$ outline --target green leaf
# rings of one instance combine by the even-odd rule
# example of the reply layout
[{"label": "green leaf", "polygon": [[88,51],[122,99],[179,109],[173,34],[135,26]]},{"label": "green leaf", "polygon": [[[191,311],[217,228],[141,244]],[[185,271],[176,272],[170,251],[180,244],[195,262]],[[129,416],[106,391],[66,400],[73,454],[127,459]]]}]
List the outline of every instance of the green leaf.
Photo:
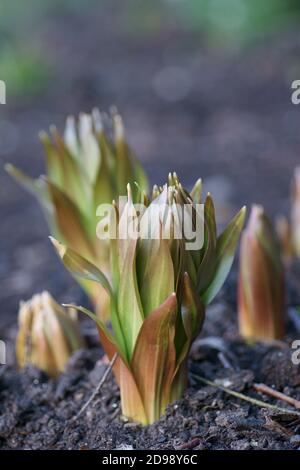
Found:
[{"label": "green leaf", "polygon": [[68,150],[75,159],[76,159],[79,163],[81,158],[79,145],[77,127],[77,123],[75,117],[71,115],[70,114],[67,118],[63,135],[63,139],[66,146]]},{"label": "green leaf", "polygon": [[86,230],[86,222],[84,217],[68,196],[55,185],[46,179],[45,178],[51,197],[55,212],[55,218],[57,226],[65,241],[71,248],[81,253],[86,257],[93,260],[94,254],[93,245]]},{"label": "green leaf", "polygon": [[103,322],[94,314],[89,310],[83,307],[70,304],[66,304],[63,306],[74,308],[90,317],[97,325],[101,342],[105,351],[110,361],[117,353],[118,356],[113,367],[113,371],[116,379],[121,391],[122,410],[125,415],[143,424],[148,424],[147,418],[145,414],[144,406],[136,383],[131,369],[120,343],[116,339],[111,333]]},{"label": "green leaf", "polygon": [[190,193],[194,203],[197,204],[201,204],[202,185],[202,180],[200,179],[198,179],[195,184]]},{"label": "green leaf", "polygon": [[160,209],[164,210],[167,202],[167,189],[166,185],[163,191],[150,205],[146,210],[143,215],[140,222],[140,227],[141,235],[138,242],[137,253],[137,273],[139,289],[145,317],[159,306],[175,289],[175,276],[170,248],[171,241],[162,238],[162,218],[165,216]]},{"label": "green leaf", "polygon": [[83,113],[82,112],[79,116],[78,130],[80,146],[80,155],[82,159],[82,165],[84,165],[86,173],[88,177],[90,184],[93,184],[97,175],[100,161],[100,151],[97,138],[93,130],[93,120],[91,115]]},{"label": "green leaf", "polygon": [[42,209],[47,221],[48,225],[50,228],[51,232],[57,236],[59,236],[59,231],[54,217],[53,210],[53,206],[48,190],[47,185],[41,177],[37,179],[33,179],[29,177],[20,170],[11,164],[6,164],[5,169],[10,176],[19,184],[26,190],[35,197],[36,197]]},{"label": "green leaf", "polygon": [[230,222],[224,231],[217,240],[216,257],[215,268],[213,280],[201,297],[204,305],[208,305],[220,290],[231,268],[233,261],[237,244],[244,224],[246,213],[246,207],[243,207]]},{"label": "green leaf", "polygon": [[184,269],[188,272],[190,277],[192,281],[196,286],[197,282],[197,273],[193,257],[190,250],[186,250],[185,253],[185,264]]},{"label": "green leaf", "polygon": [[7,163],[4,167],[6,171],[15,181],[21,185],[28,191],[36,197],[40,198],[40,191],[36,180],[30,177],[25,174],[19,169],[13,165],[9,163]]},{"label": "green leaf", "polygon": [[190,342],[197,336],[201,329],[204,321],[205,315],[205,310],[203,305],[193,286],[189,277],[188,273],[185,273],[183,277],[183,284],[182,307],[182,316],[184,328],[187,336]]},{"label": "green leaf", "polygon": [[148,316],[143,323],[137,339],[131,363],[131,367],[144,404],[149,423],[153,422],[159,418],[166,404],[169,400],[172,378],[175,370],[176,354],[174,343],[176,314],[177,312],[177,305],[176,294],[172,293],[162,305],[161,305]]},{"label": "green leaf", "polygon": [[[117,352],[125,363],[128,364],[124,344],[124,339],[123,341],[118,338],[112,334],[104,323],[100,318],[88,309],[81,306],[77,306],[72,304],[63,304],[63,306],[73,308],[85,314],[91,318],[96,324],[98,328],[99,333],[101,342],[104,349],[110,360],[116,352]],[[117,376],[117,380],[119,381],[118,373],[115,372]]]},{"label": "green leaf", "polygon": [[56,250],[63,262],[65,266],[73,275],[92,281],[96,282],[101,284],[103,288],[107,291],[110,296],[112,296],[112,290],[108,280],[104,274],[93,264],[80,255],[70,248],[69,248],[58,241],[53,237],[49,237]]},{"label": "green leaf", "polygon": [[140,239],[138,245],[137,264],[138,280],[140,295],[145,318],[167,298],[171,295],[175,288],[174,281],[174,271],[172,259],[169,247],[168,240],[161,239],[157,240],[145,239]]},{"label": "green leaf", "polygon": [[117,189],[119,194],[122,195],[126,193],[126,186],[132,178],[131,168],[131,164],[129,156],[129,150],[128,145],[125,139],[124,128],[121,116],[116,114],[112,117],[114,128],[114,142],[116,158],[116,167]]},{"label": "green leaf", "polygon": [[177,318],[176,329],[176,339],[177,361],[174,378],[179,371],[181,367],[186,360],[192,343],[201,330],[205,316],[205,308],[203,304],[195,290],[188,273],[184,273],[182,284],[182,293],[181,318]]},{"label": "green leaf", "polygon": [[[115,293],[116,291],[117,293],[119,286],[120,273],[119,266],[119,248],[118,241],[117,237],[110,237],[110,267],[112,283],[113,288]],[[110,210],[109,221],[110,226],[114,226],[118,227],[119,219],[119,211],[114,201]]]},{"label": "green leaf", "polygon": [[85,307],[79,306],[72,304],[62,304],[63,307],[67,308],[71,308],[81,312],[90,317],[105,334],[109,340],[110,342],[114,344],[116,349],[118,349],[118,347],[115,343],[115,339],[104,323],[100,320],[98,316]]},{"label": "green leaf", "polygon": [[100,337],[105,350],[108,355],[108,350],[112,351],[113,346],[120,354],[123,360],[128,364],[128,356],[125,338],[122,330],[120,324],[117,311],[115,300],[112,296],[111,299],[111,320],[114,337],[107,328],[104,322],[96,315],[90,311],[82,307],[74,307],[86,314],[93,320],[95,321],[99,329]]},{"label": "green leaf", "polygon": [[134,155],[131,155],[132,165],[134,172],[135,181],[137,182],[142,191],[143,192],[147,194],[149,189],[149,186],[148,179],[145,172],[144,171],[142,166],[138,160]]},{"label": "green leaf", "polygon": [[[66,194],[69,198],[88,218],[86,222],[93,216],[94,207],[91,206],[92,199],[91,192],[92,187],[89,183],[87,175],[87,171],[83,160],[80,165],[70,153],[61,136],[56,128],[52,125],[51,131],[55,144],[54,151],[57,155],[58,161],[61,167],[61,176],[59,186],[54,180],[53,182],[60,190]],[[50,174],[48,179],[52,181]],[[90,227],[88,228],[92,229],[95,227]]]},{"label": "green leaf", "polygon": [[106,204],[111,203],[114,197],[113,183],[109,169],[107,158],[107,154],[106,149],[102,149],[100,156],[100,163],[98,169],[93,187],[93,192],[95,212],[96,214],[97,207],[101,204]]},{"label": "green leaf", "polygon": [[214,275],[215,269],[215,264],[217,240],[217,230],[216,225],[215,210],[213,200],[210,194],[208,194],[205,201],[204,212],[204,245],[200,252],[202,252],[202,258],[198,266],[197,273],[197,290],[200,295],[205,291],[210,284]]},{"label": "green leaf", "polygon": [[61,161],[61,157],[59,153],[53,144],[51,140],[46,132],[42,131],[39,135],[40,140],[44,148],[46,159],[47,175],[50,180],[60,188],[63,189],[64,185],[63,162]]},{"label": "green leaf", "polygon": [[136,248],[137,240],[131,239],[127,241],[127,244],[124,261],[121,267],[120,278],[120,282],[118,292],[118,314],[123,334],[124,334],[128,356],[130,359],[134,348],[135,342],[144,318],[139,292],[137,283],[136,270],[136,262],[135,258],[136,254]]}]

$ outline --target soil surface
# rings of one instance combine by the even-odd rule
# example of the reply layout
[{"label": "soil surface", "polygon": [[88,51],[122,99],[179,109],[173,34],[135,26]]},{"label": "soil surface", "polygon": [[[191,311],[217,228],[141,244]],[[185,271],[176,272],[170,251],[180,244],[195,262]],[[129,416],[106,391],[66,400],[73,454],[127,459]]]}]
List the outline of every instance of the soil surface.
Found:
[{"label": "soil surface", "polygon": [[[13,366],[7,366],[0,378],[0,448],[5,449],[294,449],[300,449],[300,415],[299,410],[268,396],[258,394],[253,388],[253,383],[263,383],[300,400],[300,366],[293,365],[291,358],[291,342],[296,333],[297,323],[287,319],[287,335],[283,341],[268,344],[246,345],[237,333],[236,312],[229,295],[219,297],[218,301],[208,309],[206,323],[201,337],[196,340],[192,350],[190,364],[190,385],[182,400],[170,405],[165,415],[157,423],[144,428],[134,423],[126,421],[121,415],[118,388],[112,376],[108,378],[90,406],[78,419],[74,419],[81,408],[90,397],[101,378],[107,366],[101,359],[102,353],[95,337],[89,337],[90,349],[78,351],[71,359],[66,371],[57,381],[49,380],[45,374],[30,366],[23,373],[18,373]],[[250,397],[262,400],[290,411],[286,412],[265,408],[231,396],[219,389],[198,382],[197,376],[216,381],[221,385]],[[234,288],[234,278],[229,284]]]},{"label": "soil surface", "polygon": [[[43,157],[36,133],[54,122],[61,127],[67,114],[90,110],[96,105],[105,110],[115,103],[124,117],[130,142],[148,171],[152,183],[164,181],[169,170],[176,170],[187,188],[200,175],[216,199],[219,217],[227,221],[234,209],[253,202],[262,203],[273,216],[289,210],[289,182],[293,169],[300,161],[299,107],[291,105],[291,81],[299,77],[299,33],[286,32],[240,52],[227,52],[209,48],[204,39],[183,30],[175,24],[154,35],[133,36],[121,21],[122,9],[117,1],[112,0],[105,12],[96,6],[83,14],[65,17],[50,17],[32,33],[57,72],[56,78],[44,94],[35,99],[9,100],[9,104],[0,108],[0,157],[2,162],[10,161],[34,176],[43,172]],[[19,302],[46,288],[60,301],[88,304],[77,285],[62,268],[47,240],[48,231],[35,201],[0,171],[0,338],[6,340],[8,365],[0,367],[0,449],[111,449],[115,448],[276,449],[300,449],[300,417],[292,411],[288,414],[260,407],[232,397],[220,390],[197,382],[195,375],[214,380],[237,391],[283,407],[288,405],[254,392],[253,383],[262,382],[300,400],[300,369],[291,362],[291,342],[300,338],[299,322],[293,308],[300,304],[300,268],[296,265],[289,275],[287,334],[284,341],[270,345],[248,346],[238,337],[236,319],[236,276],[234,270],[217,301],[209,309],[201,338],[214,338],[204,344],[196,341],[190,359],[190,386],[183,399],[169,407],[165,416],[157,423],[144,429],[120,418],[118,390],[112,376],[107,380],[93,404],[79,420],[72,419],[94,390],[106,366],[100,360],[102,353],[90,323],[83,322],[83,328],[88,332],[90,348],[79,352],[72,358],[67,370],[57,381],[50,380],[42,373],[31,367],[20,373],[16,369],[13,350],[16,331],[16,318]],[[182,88],[172,94],[174,66],[181,78]]]}]

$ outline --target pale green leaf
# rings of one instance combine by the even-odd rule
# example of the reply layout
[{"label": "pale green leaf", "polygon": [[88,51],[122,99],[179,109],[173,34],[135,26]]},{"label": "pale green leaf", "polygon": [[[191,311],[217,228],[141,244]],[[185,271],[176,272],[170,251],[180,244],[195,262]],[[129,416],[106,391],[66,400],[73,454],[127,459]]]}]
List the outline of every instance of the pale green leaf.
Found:
[{"label": "pale green leaf", "polygon": [[204,293],[201,297],[204,304],[208,305],[218,293],[226,279],[232,265],[237,245],[244,222],[246,213],[246,209],[244,206],[231,221],[218,239],[217,244],[214,276],[212,281]]},{"label": "pale green leaf", "polygon": [[99,269],[93,264],[70,248],[56,240],[55,238],[49,237],[56,250],[63,262],[65,266],[73,275],[92,281],[100,283],[110,296],[112,296],[112,292],[110,284],[103,272]]}]

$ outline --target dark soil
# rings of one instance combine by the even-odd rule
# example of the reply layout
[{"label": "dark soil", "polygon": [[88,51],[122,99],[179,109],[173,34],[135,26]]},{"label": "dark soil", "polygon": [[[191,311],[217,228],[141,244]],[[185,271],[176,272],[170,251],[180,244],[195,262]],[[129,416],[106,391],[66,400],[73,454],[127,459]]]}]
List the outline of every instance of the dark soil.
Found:
[{"label": "dark soil", "polygon": [[[87,111],[97,105],[106,111],[112,103],[117,105],[124,116],[130,141],[148,171],[152,182],[163,182],[169,170],[176,170],[187,187],[200,175],[217,200],[219,216],[227,220],[234,208],[254,202],[262,203],[272,215],[289,210],[289,182],[293,169],[299,162],[300,139],[299,128],[299,109],[290,102],[290,81],[298,79],[300,45],[298,33],[287,32],[256,45],[252,49],[232,53],[208,48],[204,40],[174,25],[151,36],[133,36],[122,26],[120,1],[112,0],[104,18],[103,9],[94,7],[83,15],[50,18],[32,33],[48,59],[56,64],[57,76],[45,94],[35,99],[13,100],[0,109],[0,150],[2,162],[11,161],[35,176],[43,171],[42,152],[36,137],[38,131],[53,122],[61,126],[67,114]],[[233,367],[228,369],[215,347],[215,338],[205,346],[196,342],[190,360],[190,385],[184,399],[170,406],[165,416],[158,423],[146,428],[124,421],[120,416],[118,390],[112,376],[108,379],[94,403],[77,422],[72,419],[94,390],[105,367],[99,360],[102,354],[95,336],[90,339],[90,348],[74,355],[65,373],[55,382],[31,367],[21,373],[17,372],[13,353],[18,302],[46,288],[61,302],[87,303],[77,286],[62,268],[47,240],[48,231],[35,202],[0,171],[0,339],[5,339],[8,347],[8,365],[0,367],[0,449],[97,449],[128,448],[263,449],[300,449],[300,418],[295,413],[285,414],[265,409],[232,397],[217,389],[198,383],[192,373],[212,380],[219,379],[230,388],[280,406],[287,406],[269,397],[259,396],[253,389],[253,383],[262,382],[300,400],[300,369],[291,362],[291,341],[300,337],[294,314],[287,321],[287,336],[283,342],[270,345],[247,346],[237,335],[236,314],[236,281],[233,273],[218,300],[208,311],[202,338],[212,337],[222,339],[226,360]],[[157,87],[157,75],[169,65],[184,68],[189,86],[185,95],[172,102],[167,101]],[[300,305],[300,268],[295,266],[288,283],[288,306]]]},{"label": "dark soil", "polygon": [[254,346],[247,345],[237,336],[236,315],[229,297],[220,299],[207,312],[207,318],[203,333],[193,346],[190,363],[190,385],[183,399],[169,406],[166,415],[153,425],[144,428],[121,417],[118,388],[112,376],[108,379],[86,412],[77,421],[74,417],[92,394],[107,366],[101,360],[102,353],[94,337],[89,337],[90,349],[79,351],[71,358],[66,371],[57,381],[50,380],[41,372],[30,366],[24,372],[18,373],[12,365],[2,371],[0,382],[0,448],[5,449],[211,449],[300,449],[300,413],[293,409],[288,413],[267,409],[233,397],[218,389],[198,383],[196,376],[218,381],[222,385],[251,397],[255,397],[272,404],[287,408],[286,404],[266,396],[261,396],[253,390],[253,384],[259,382],[273,387],[295,398],[300,400],[300,366],[293,365],[291,358],[291,342],[296,333],[296,326],[290,319],[287,323],[288,334],[284,341],[267,344],[260,343]]}]

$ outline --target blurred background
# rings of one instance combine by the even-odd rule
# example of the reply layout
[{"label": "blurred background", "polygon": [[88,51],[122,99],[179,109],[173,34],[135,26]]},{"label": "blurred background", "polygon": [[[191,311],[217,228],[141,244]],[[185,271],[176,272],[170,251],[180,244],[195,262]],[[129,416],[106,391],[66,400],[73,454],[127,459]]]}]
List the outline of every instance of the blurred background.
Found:
[{"label": "blurred background", "polygon": [[77,300],[78,287],[60,265],[47,239],[48,231],[36,201],[10,180],[3,170],[4,162],[13,162],[34,177],[43,172],[43,153],[37,137],[37,132],[55,122],[61,129],[67,115],[71,113],[88,112],[96,105],[103,111],[115,104],[124,118],[129,141],[150,175],[151,182],[163,183],[169,170],[176,170],[187,188],[200,176],[217,201],[220,217],[227,219],[235,207],[254,202],[262,203],[272,215],[289,211],[289,182],[294,167],[300,163],[300,107],[291,104],[291,82],[300,78],[300,43],[299,26],[300,4],[297,0],[111,0],[0,0],[0,80],[5,80],[7,89],[6,105],[0,105],[0,331],[15,320],[19,301],[43,289],[48,289],[61,301]]}]

